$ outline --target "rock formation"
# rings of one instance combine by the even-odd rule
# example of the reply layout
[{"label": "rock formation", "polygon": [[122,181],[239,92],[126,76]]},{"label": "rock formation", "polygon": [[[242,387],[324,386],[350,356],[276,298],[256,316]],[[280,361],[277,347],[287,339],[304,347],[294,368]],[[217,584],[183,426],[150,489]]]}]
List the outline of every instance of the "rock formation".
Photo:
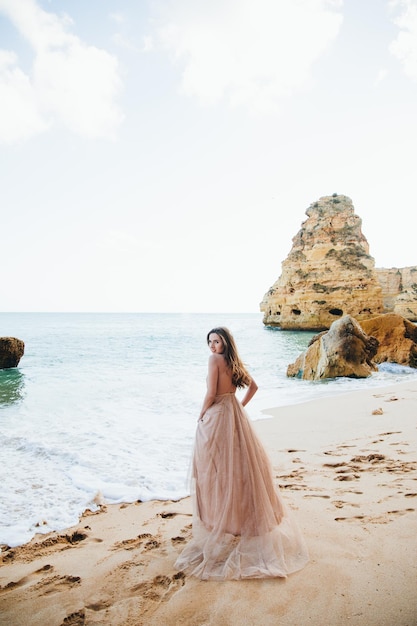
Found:
[{"label": "rock formation", "polygon": [[374,259],[370,256],[368,243],[361,231],[361,220],[354,212],[352,201],[346,196],[334,194],[324,197],[310,206],[305,213],[308,217],[293,240],[293,246],[288,256],[282,264],[282,274],[265,295],[260,306],[264,314],[264,325],[276,326],[285,329],[321,330],[328,329],[334,321],[345,315],[350,315],[359,321],[384,313],[382,289],[374,265]]},{"label": "rock formation", "polygon": [[375,363],[392,362],[415,368],[417,368],[417,326],[400,315],[392,314],[386,314],[361,322],[361,326],[365,333],[371,335],[377,339],[379,344],[377,352],[373,359]]},{"label": "rock formation", "polygon": [[383,291],[383,302],[385,312],[399,315],[413,322],[417,322],[417,266],[413,266],[404,268],[376,269],[377,275]]},{"label": "rock formation", "polygon": [[372,359],[377,352],[378,342],[375,338],[367,335],[356,320],[350,316],[346,315],[332,323],[329,330],[313,337],[306,351],[298,357],[294,364],[288,365],[287,376],[311,380],[339,377],[364,378],[368,377],[378,369]]},{"label": "rock formation", "polygon": [[12,368],[18,365],[20,360],[24,353],[24,342],[19,339],[11,337],[0,337],[0,369]]}]

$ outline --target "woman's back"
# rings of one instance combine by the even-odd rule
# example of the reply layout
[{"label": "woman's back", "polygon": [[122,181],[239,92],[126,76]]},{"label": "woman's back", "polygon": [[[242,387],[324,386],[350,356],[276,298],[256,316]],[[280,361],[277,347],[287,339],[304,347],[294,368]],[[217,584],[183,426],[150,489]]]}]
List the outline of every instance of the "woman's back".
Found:
[{"label": "woman's back", "polygon": [[235,393],[236,387],[232,381],[232,373],[231,369],[227,364],[225,358],[220,354],[214,354],[209,358],[214,358],[218,372],[217,384],[216,391],[216,395],[220,395],[228,393]]}]

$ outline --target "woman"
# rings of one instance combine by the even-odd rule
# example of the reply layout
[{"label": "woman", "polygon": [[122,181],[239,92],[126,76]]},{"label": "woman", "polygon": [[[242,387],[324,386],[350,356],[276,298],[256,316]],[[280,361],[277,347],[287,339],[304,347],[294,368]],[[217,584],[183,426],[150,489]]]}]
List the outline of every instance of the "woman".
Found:
[{"label": "woman", "polygon": [[[249,578],[282,577],[303,567],[308,560],[307,549],[294,522],[290,517],[273,483],[272,469],[266,453],[251,426],[244,408],[257,391],[257,386],[240,359],[233,336],[227,328],[219,327],[211,330],[206,337],[211,352],[208,365],[207,390],[198,421],[192,465],[193,537],[175,562],[175,568],[200,578],[219,580]],[[235,397],[236,389],[248,388],[241,402]]]}]

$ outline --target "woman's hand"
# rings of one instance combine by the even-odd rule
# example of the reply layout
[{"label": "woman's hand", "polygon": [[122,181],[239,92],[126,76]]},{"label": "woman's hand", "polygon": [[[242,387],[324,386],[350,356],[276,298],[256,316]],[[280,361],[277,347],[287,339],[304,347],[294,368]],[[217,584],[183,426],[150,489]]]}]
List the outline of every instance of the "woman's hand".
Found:
[{"label": "woman's hand", "polygon": [[246,405],[251,399],[254,395],[258,389],[258,385],[256,383],[252,378],[251,381],[249,385],[246,393],[244,397],[241,402],[242,406],[246,406]]}]

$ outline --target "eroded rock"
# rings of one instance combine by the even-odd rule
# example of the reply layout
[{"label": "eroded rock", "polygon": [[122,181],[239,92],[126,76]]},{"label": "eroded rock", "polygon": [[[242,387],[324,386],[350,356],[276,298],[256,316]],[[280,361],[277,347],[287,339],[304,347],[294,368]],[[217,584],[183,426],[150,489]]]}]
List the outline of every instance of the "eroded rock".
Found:
[{"label": "eroded rock", "polygon": [[394,314],[386,314],[372,319],[361,322],[361,326],[364,332],[375,337],[379,343],[376,354],[373,359],[376,363],[391,362],[415,368],[417,368],[417,326],[402,316]]},{"label": "eroded rock", "polygon": [[373,360],[378,348],[378,340],[364,332],[357,320],[347,315],[332,323],[329,330],[321,333],[312,338],[306,351],[298,357],[294,363],[288,366],[287,376],[311,380],[340,377],[361,378],[369,377],[373,371],[377,371],[377,366]]},{"label": "eroded rock", "polygon": [[387,269],[381,268],[376,268],[377,276],[383,290],[384,312],[399,315],[410,321],[417,322],[417,266],[411,266],[402,268],[391,268]]},{"label": "eroded rock", "polygon": [[293,246],[288,256],[282,264],[282,274],[265,295],[260,307],[264,314],[263,324],[286,329],[324,330],[329,328],[334,321],[348,314],[359,321],[384,313],[382,289],[378,279],[373,258],[369,253],[369,245],[361,230],[361,218],[355,214],[351,199],[342,195],[325,196],[311,205],[306,212],[308,217],[293,240]]},{"label": "eroded rock", "polygon": [[19,364],[20,360],[24,353],[24,343],[22,340],[12,337],[0,337],[0,369],[14,368]]}]

